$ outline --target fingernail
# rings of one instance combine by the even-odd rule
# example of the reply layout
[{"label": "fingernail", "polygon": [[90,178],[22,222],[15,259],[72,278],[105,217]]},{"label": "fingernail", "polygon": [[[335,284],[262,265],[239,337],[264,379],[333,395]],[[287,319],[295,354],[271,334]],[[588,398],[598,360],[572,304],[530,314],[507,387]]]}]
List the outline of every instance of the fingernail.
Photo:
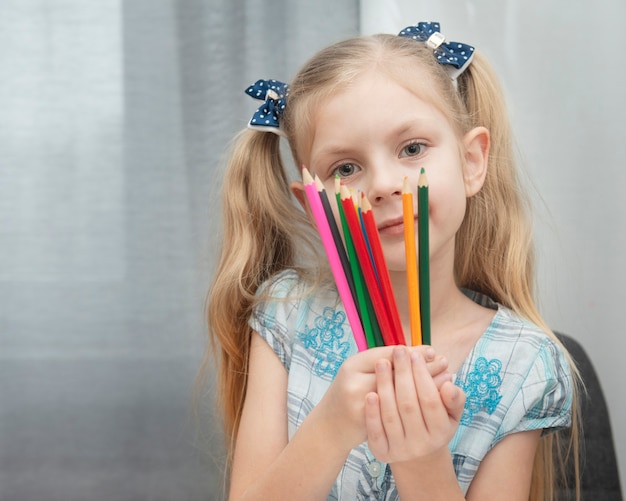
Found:
[{"label": "fingernail", "polygon": [[395,358],[400,359],[404,357],[406,353],[406,351],[404,347],[396,347],[394,350],[394,356]]},{"label": "fingernail", "polygon": [[453,402],[459,398],[459,394],[460,390],[455,384],[454,386],[454,391],[452,397]]}]

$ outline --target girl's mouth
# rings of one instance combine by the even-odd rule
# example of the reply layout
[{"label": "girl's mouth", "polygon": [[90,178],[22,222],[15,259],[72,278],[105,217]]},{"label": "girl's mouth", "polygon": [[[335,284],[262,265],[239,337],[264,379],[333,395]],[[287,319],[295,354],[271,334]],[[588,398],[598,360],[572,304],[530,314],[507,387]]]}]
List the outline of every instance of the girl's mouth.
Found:
[{"label": "girl's mouth", "polygon": [[[382,236],[391,236],[404,235],[404,222],[402,217],[395,219],[386,221],[379,225],[378,228],[379,234]],[[413,221],[416,221],[415,217]]]}]

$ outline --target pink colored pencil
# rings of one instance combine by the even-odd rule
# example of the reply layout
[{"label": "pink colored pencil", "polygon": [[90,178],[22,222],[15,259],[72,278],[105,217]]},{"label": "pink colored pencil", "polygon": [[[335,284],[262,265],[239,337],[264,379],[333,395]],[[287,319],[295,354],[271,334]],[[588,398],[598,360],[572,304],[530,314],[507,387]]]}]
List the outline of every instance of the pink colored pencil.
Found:
[{"label": "pink colored pencil", "polygon": [[348,318],[358,350],[362,351],[367,349],[367,343],[359,315],[344,271],[320,197],[314,180],[307,168],[303,166],[302,172],[305,190],[316,225],[329,261],[330,267]]}]

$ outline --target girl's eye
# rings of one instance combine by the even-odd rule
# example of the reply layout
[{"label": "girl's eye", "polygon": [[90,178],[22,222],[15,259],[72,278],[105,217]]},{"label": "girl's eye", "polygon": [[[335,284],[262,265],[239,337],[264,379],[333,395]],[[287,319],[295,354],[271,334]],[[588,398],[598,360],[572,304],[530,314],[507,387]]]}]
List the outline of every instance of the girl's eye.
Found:
[{"label": "girl's eye", "polygon": [[339,166],[334,170],[334,174],[338,175],[340,177],[348,177],[356,173],[361,169],[355,164],[347,163]]},{"label": "girl's eye", "polygon": [[416,156],[423,152],[425,145],[421,143],[411,143],[403,147],[400,157],[411,157]]}]

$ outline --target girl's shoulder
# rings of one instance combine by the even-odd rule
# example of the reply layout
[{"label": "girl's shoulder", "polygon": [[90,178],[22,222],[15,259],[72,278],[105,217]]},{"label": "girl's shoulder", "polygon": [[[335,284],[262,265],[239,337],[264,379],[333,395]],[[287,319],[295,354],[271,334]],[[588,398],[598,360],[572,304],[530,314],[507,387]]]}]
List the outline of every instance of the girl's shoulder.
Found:
[{"label": "girl's shoulder", "polygon": [[322,324],[327,327],[330,318],[337,322],[345,317],[339,297],[335,289],[327,288],[317,283],[313,284],[295,270],[289,269],[280,272],[262,284],[257,293],[256,303],[253,308],[248,322],[250,327],[266,340],[289,371],[294,346],[306,344],[309,332],[318,328]]},{"label": "girl's shoulder", "polygon": [[455,469],[461,485],[467,488],[484,456],[498,443],[507,436],[518,432],[541,429],[545,434],[570,425],[572,404],[572,378],[568,358],[564,349],[557,339],[510,309],[481,294],[465,291],[468,296],[481,305],[496,310],[491,323],[476,343],[455,376],[453,381],[466,393],[466,402],[458,430],[450,445],[454,457]]},{"label": "girl's shoulder", "polygon": [[512,310],[481,295],[476,295],[476,299],[484,305],[497,310],[490,325],[477,342],[457,374],[459,381],[474,381],[477,377],[488,378],[498,382],[498,387],[513,397],[519,392],[527,399],[531,393],[539,400],[556,391],[566,400],[571,391],[572,383],[572,375],[570,360],[564,347],[555,336],[524,318]]},{"label": "girl's shoulder", "polygon": [[290,268],[281,271],[271,277],[263,283],[261,284],[256,293],[257,297],[279,299],[283,299],[292,296],[298,295],[302,293],[303,286],[303,282],[296,270]]},{"label": "girl's shoulder", "polygon": [[488,296],[474,291],[464,290],[465,294],[478,304],[496,311],[489,326],[477,342],[475,349],[486,349],[480,345],[495,345],[492,347],[505,346],[520,348],[520,344],[528,345],[537,349],[541,347],[551,350],[563,351],[563,347],[555,336],[549,334],[544,329],[528,320],[509,308],[496,302]]}]

